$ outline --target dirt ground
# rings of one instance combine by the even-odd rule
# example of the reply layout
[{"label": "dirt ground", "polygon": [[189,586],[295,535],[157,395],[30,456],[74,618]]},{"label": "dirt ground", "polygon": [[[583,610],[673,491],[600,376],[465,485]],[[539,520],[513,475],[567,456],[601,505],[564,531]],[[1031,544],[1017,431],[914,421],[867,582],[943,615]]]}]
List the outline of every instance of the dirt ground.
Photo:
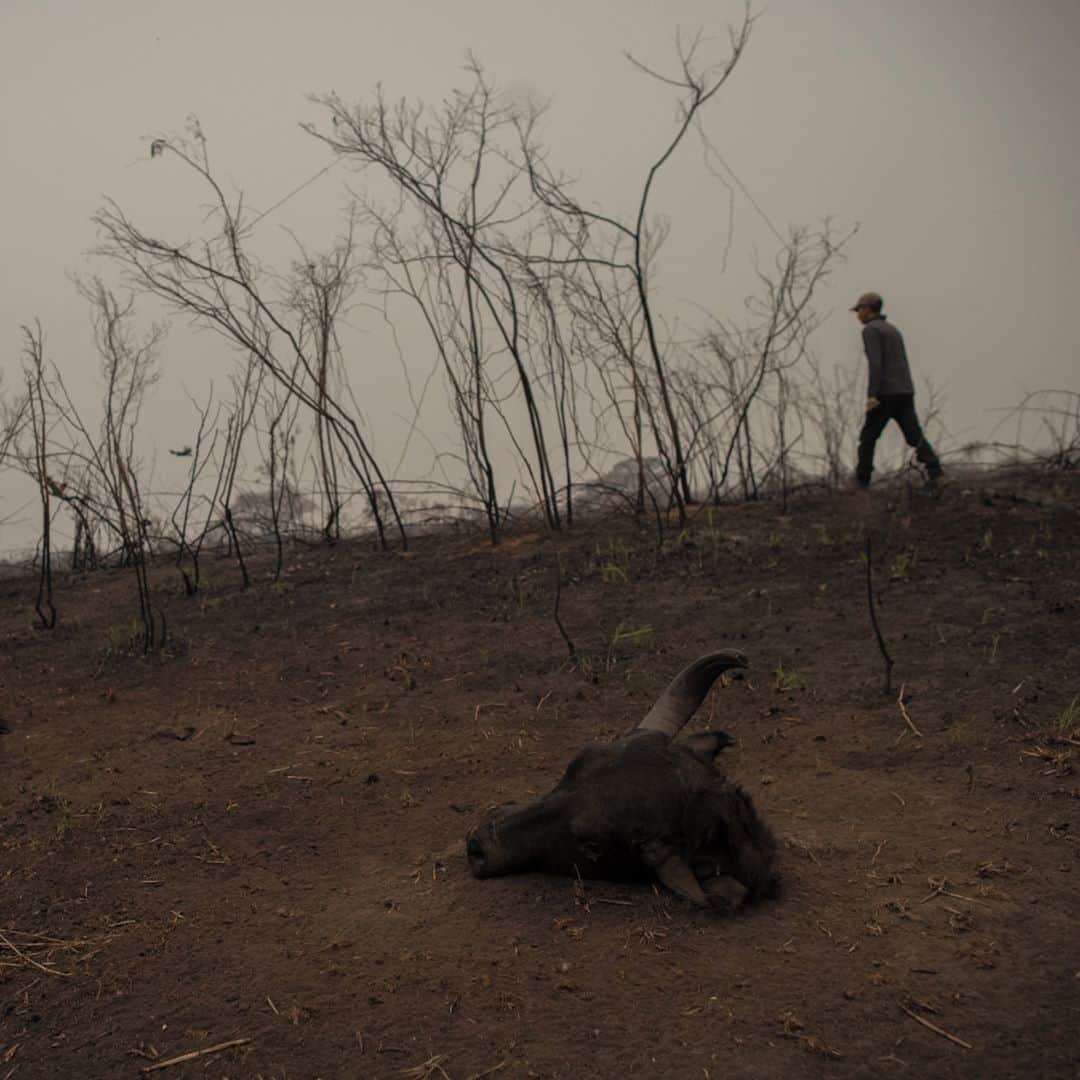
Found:
[{"label": "dirt ground", "polygon": [[[203,591],[188,599],[174,567],[155,569],[155,589],[172,637],[164,654],[143,658],[129,648],[138,611],[132,575],[120,570],[58,581],[56,630],[35,626],[32,578],[0,581],[0,1080],[139,1076],[281,1078],[902,1077],[1075,1077],[1080,1066],[1080,777],[1080,477],[1017,472],[959,480],[938,500],[900,485],[872,495],[803,496],[784,514],[775,502],[699,510],[685,532],[622,516],[579,525],[558,539],[522,530],[495,549],[464,531],[419,539],[407,554],[353,544],[292,550],[277,585],[260,555],[248,591],[230,560],[205,565]],[[781,837],[783,895],[731,919],[703,913],[653,887],[530,876],[478,881],[469,876],[462,843],[468,824],[490,804],[545,792],[580,745],[626,731],[685,662],[726,643],[750,654],[751,671],[712,692],[692,727],[722,726],[739,741],[724,759]],[[880,626],[895,661],[891,694],[868,617],[864,537],[870,530]],[[553,616],[556,564],[563,572],[559,614],[580,658],[572,664]],[[172,1057],[232,1044],[172,1066]]]}]

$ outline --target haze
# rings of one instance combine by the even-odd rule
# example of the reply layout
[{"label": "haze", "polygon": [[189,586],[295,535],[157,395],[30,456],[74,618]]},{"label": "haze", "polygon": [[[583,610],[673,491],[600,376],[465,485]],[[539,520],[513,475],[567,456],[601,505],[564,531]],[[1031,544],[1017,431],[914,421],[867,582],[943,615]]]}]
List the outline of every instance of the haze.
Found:
[{"label": "haze", "polygon": [[[700,326],[701,308],[719,315],[739,309],[750,283],[749,257],[775,247],[766,218],[779,229],[832,217],[841,229],[860,224],[847,256],[818,297],[828,316],[813,345],[824,362],[858,366],[859,330],[848,309],[859,291],[877,289],[905,335],[919,382],[928,376],[945,395],[946,448],[991,435],[1001,408],[1040,388],[1080,389],[1070,319],[1080,227],[1080,64],[1080,6],[1071,0],[887,3],[850,0],[776,0],[760,9],[748,50],[728,84],[704,115],[704,128],[733,173],[735,237],[728,254],[729,192],[704,165],[699,141],[688,139],[657,191],[653,209],[669,218],[672,232],[660,256],[661,288],[668,328]],[[691,0],[671,6],[636,0],[402,2],[208,2],[6,0],[0,12],[5,286],[0,296],[4,392],[20,382],[20,325],[41,318],[49,350],[76,393],[92,395],[98,364],[90,346],[87,309],[68,277],[111,269],[86,257],[96,238],[89,218],[107,195],[149,231],[179,240],[197,221],[203,195],[175,164],[149,158],[149,136],[182,131],[188,114],[199,116],[218,172],[256,210],[269,210],[332,160],[298,124],[326,119],[305,95],[334,90],[348,103],[368,98],[378,83],[389,96],[437,101],[465,81],[461,63],[470,49],[493,80],[524,97],[551,101],[542,129],[554,163],[580,178],[580,192],[617,213],[631,211],[645,171],[671,133],[675,98],[627,64],[623,51],[660,70],[671,64],[674,32],[702,29],[720,54],[742,5]],[[181,390],[201,395],[210,378],[222,382],[234,361],[219,339],[173,331],[162,350],[163,378],[144,415],[158,438],[158,487],[171,483],[164,446],[190,442],[193,419]],[[260,233],[289,228],[314,248],[334,237],[353,174],[339,165],[288,199],[259,224]],[[377,351],[364,361],[361,398],[384,457],[394,461],[409,420],[398,362]],[[26,494],[8,471],[0,475],[0,549],[17,546],[35,535],[20,515]]]}]

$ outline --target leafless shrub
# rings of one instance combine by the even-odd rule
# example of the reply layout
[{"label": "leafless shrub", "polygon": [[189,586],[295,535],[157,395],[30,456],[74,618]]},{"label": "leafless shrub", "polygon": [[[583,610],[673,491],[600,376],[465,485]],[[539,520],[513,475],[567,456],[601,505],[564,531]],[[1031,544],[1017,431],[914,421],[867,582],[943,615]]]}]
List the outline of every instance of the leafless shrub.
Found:
[{"label": "leafless shrub", "polygon": [[93,217],[101,237],[97,252],[117,266],[136,287],[146,290],[177,311],[220,334],[243,358],[244,367],[252,361],[318,417],[324,437],[324,482],[334,499],[336,469],[328,447],[332,440],[361,485],[383,544],[387,522],[394,524],[404,545],[406,538],[390,487],[363,431],[363,422],[346,388],[332,384],[333,325],[354,282],[354,239],[350,222],[329,254],[313,258],[301,248],[301,259],[284,280],[264,270],[248,248],[254,221],[244,208],[242,196],[230,201],[211,169],[206,139],[197,121],[192,120],[187,137],[154,139],[155,157],[171,156],[197,175],[209,190],[213,206],[207,220],[214,229],[207,238],[172,244],[148,235],[111,200]]},{"label": "leafless shrub", "polygon": [[[747,8],[740,24],[730,29],[728,56],[714,64],[701,57],[702,36],[676,41],[677,60],[674,73],[660,73],[629,57],[634,67],[678,93],[678,116],[673,133],[651,164],[644,178],[633,221],[622,221],[609,212],[598,210],[573,198],[567,176],[553,172],[535,138],[535,116],[521,124],[522,150],[534,192],[548,212],[549,232],[558,245],[549,253],[536,257],[595,286],[601,273],[632,284],[635,320],[639,319],[646,360],[655,394],[645,412],[654,420],[652,434],[670,475],[672,492],[681,522],[685,520],[685,506],[691,499],[685,431],[673,393],[670,359],[661,340],[652,289],[654,257],[665,236],[665,226],[648,223],[654,183],[695,124],[703,108],[714,99],[733,72],[749,40],[753,20]],[[611,317],[620,308],[604,299],[596,310],[603,317],[605,333],[611,330]],[[641,369],[635,366],[629,373],[636,401],[639,394]],[[626,345],[619,319],[619,342]],[[624,295],[617,286],[615,296]]]},{"label": "leafless shrub", "polygon": [[840,257],[852,233],[837,237],[828,222],[818,231],[795,227],[768,270],[759,269],[759,290],[746,304],[747,316],[743,321],[719,320],[702,341],[704,351],[711,361],[711,379],[706,373],[694,381],[694,398],[706,402],[699,431],[713,500],[719,499],[733,484],[742,499],[756,499],[773,477],[785,503],[791,475],[791,451],[803,436],[792,428],[805,377],[801,369],[807,366],[812,374],[808,340],[821,320],[811,305],[816,291]]},{"label": "leafless shrub", "polygon": [[[546,277],[527,267],[527,253],[533,241],[526,164],[511,158],[512,140],[522,120],[517,105],[508,103],[472,57],[467,65],[472,85],[447,97],[438,107],[388,102],[379,90],[371,102],[350,107],[334,94],[315,99],[328,111],[332,128],[324,132],[308,124],[307,130],[346,159],[379,172],[394,186],[401,204],[391,213],[369,203],[365,210],[375,229],[372,268],[384,278],[386,289],[413,302],[428,327],[444,371],[470,485],[484,507],[492,540],[497,540],[501,523],[492,446],[492,426],[501,426],[552,529],[562,527],[540,378],[565,373],[561,360],[566,357]],[[568,438],[560,387],[552,383],[548,405],[554,400],[565,452]],[[514,423],[519,409],[525,424]]]},{"label": "leafless shrub", "polygon": [[[24,326],[24,374],[27,388],[26,407],[31,436],[28,448],[22,453],[25,467],[36,483],[41,509],[41,530],[38,565],[39,569],[38,589],[35,601],[35,610],[43,628],[50,629],[56,626],[57,613],[53,600],[50,487],[53,483],[48,476],[49,406],[46,387],[44,349],[45,341],[42,326],[38,321],[33,328]],[[14,437],[14,431],[8,440],[9,445]]]},{"label": "leafless shrub", "polygon": [[[979,447],[1006,454],[1014,461],[1038,461],[1054,469],[1073,470],[1080,466],[1080,392],[1057,389],[1045,389],[1028,393],[1017,405],[1001,411],[1005,414],[995,427],[991,441]],[[1015,436],[1011,442],[1001,441],[998,435],[1006,425],[1014,425]]]},{"label": "leafless shrub", "polygon": [[[189,398],[196,409],[198,421],[193,445],[170,451],[173,455],[187,459],[188,467],[185,483],[170,515],[170,523],[176,544],[176,564],[181,574],[186,594],[191,597],[199,590],[201,567],[200,560],[202,548],[210,530],[215,499],[196,499],[196,493],[207,471],[214,461],[214,452],[218,438],[217,428],[220,410],[213,411],[213,391],[211,387],[205,405],[201,405]],[[201,522],[196,528],[197,508],[203,504],[209,509],[203,514],[198,516]]]},{"label": "leafless shrub", "polygon": [[51,541],[52,499],[67,507],[75,518],[75,539],[74,562],[96,563],[102,530],[116,545],[116,554],[121,564],[131,568],[136,582],[144,652],[164,642],[150,592],[147,566],[151,551],[150,523],[139,480],[140,465],[135,447],[140,411],[147,391],[157,378],[157,354],[165,329],[155,325],[140,339],[132,329],[133,299],[121,300],[98,279],[77,283],[79,292],[90,303],[95,347],[100,357],[103,386],[100,426],[94,434],[69,394],[57,366],[44,358],[44,335],[39,323],[24,329],[24,352],[31,423],[24,425],[16,454],[23,468],[36,482],[42,501],[41,567],[42,581],[38,601],[39,614],[48,626],[56,622],[51,600]]}]

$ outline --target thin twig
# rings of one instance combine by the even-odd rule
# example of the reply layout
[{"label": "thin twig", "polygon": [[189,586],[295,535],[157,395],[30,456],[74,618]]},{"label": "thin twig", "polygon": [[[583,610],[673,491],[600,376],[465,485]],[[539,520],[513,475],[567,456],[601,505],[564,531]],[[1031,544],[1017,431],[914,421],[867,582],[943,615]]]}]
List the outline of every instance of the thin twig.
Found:
[{"label": "thin twig", "polygon": [[577,661],[577,655],[574,643],[568,634],[560,617],[559,611],[561,596],[561,559],[560,554],[556,549],[555,582],[555,591],[553,615],[554,620],[568,650],[570,663]]},{"label": "thin twig", "polygon": [[[474,721],[478,723],[481,709],[507,708],[509,706],[505,703],[493,702],[482,702],[477,704],[474,710]],[[415,771],[399,770],[392,770],[399,775],[416,775]]]},{"label": "thin twig", "polygon": [[446,1060],[446,1055],[439,1054],[418,1065],[400,1071],[399,1075],[407,1080],[429,1080],[437,1071],[445,1080],[449,1080],[448,1075],[442,1067],[442,1062]]},{"label": "thin twig", "polygon": [[993,906],[988,900],[968,896],[943,889],[940,894],[951,898],[963,901],[968,903],[983,904],[987,906]]},{"label": "thin twig", "polygon": [[868,531],[866,538],[866,575],[868,606],[871,621],[876,637],[878,645],[885,662],[886,671],[885,676],[885,693],[891,693],[891,675],[893,667],[893,661],[888,652],[875,612],[872,574],[872,545],[871,536]]},{"label": "thin twig", "polygon": [[916,726],[908,713],[904,704],[904,692],[906,684],[902,684],[897,701],[901,714],[906,723],[911,730],[917,737],[922,738],[922,734]]},{"label": "thin twig", "polygon": [[251,1042],[251,1038],[240,1038],[225,1042],[206,1048],[186,1053],[142,1068],[142,1073],[148,1073],[215,1053],[237,1046],[243,1045]]},{"label": "thin twig", "polygon": [[32,958],[22,953],[0,930],[0,939],[21,959],[25,962],[47,974],[65,977],[73,977],[73,973],[61,971],[44,966]]},{"label": "thin twig", "polygon": [[924,904],[940,895],[944,892],[945,882],[943,879],[938,885],[934,886],[933,891],[922,900],[921,899],[920,904]]},{"label": "thin twig", "polygon": [[922,1025],[952,1042],[966,1049],[973,1049],[972,1045],[941,1028],[912,1011],[905,1006],[901,1005],[901,1009],[908,1015]]},{"label": "thin twig", "polygon": [[506,1059],[501,1062],[485,1070],[470,1075],[466,1080],[479,1080],[501,1070],[509,1064],[509,1059]]}]

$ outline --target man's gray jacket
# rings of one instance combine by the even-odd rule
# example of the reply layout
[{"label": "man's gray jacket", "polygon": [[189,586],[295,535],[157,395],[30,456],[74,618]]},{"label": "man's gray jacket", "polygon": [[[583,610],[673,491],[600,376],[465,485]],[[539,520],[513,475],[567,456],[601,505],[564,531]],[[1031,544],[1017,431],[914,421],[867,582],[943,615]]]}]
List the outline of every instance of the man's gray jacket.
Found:
[{"label": "man's gray jacket", "polygon": [[886,316],[879,314],[864,325],[862,332],[863,342],[869,366],[869,379],[867,397],[879,399],[882,395],[901,394],[914,394],[914,389],[903,338],[899,330],[886,321]]}]

